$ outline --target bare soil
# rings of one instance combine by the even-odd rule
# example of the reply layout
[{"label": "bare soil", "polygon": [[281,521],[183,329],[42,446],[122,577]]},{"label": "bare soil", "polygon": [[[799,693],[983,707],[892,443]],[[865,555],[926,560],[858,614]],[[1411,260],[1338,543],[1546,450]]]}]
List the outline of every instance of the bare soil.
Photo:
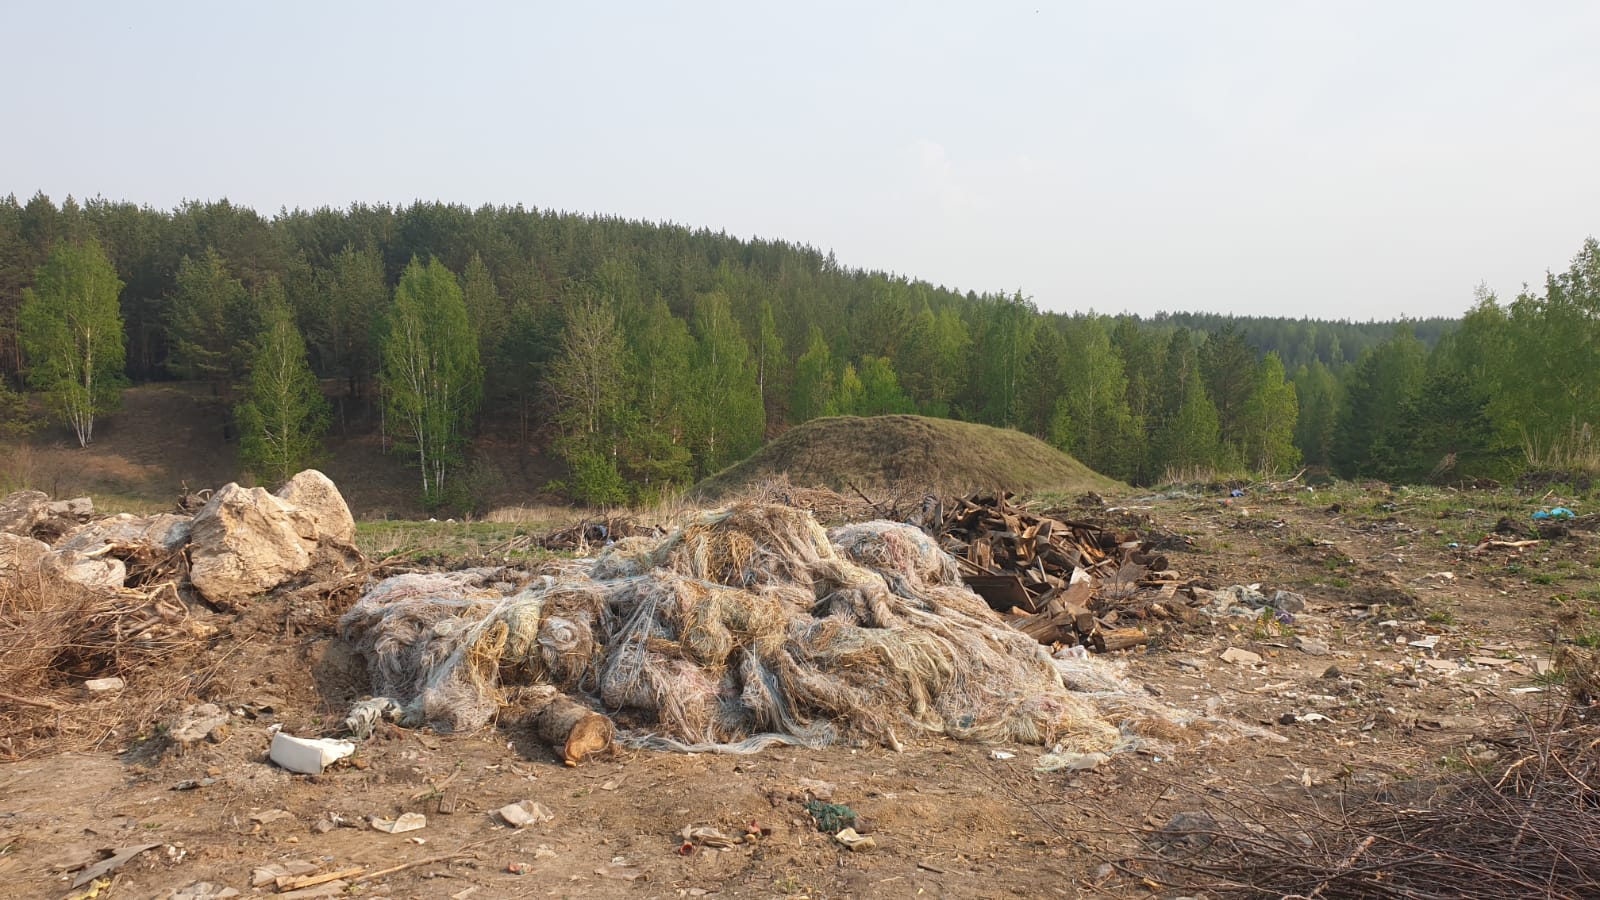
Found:
[{"label": "bare soil", "polygon": [[[229,405],[202,383],[171,382],[142,385],[124,390],[121,409],[96,421],[94,443],[81,449],[69,432],[57,425],[45,426],[15,447],[0,446],[0,485],[37,489],[59,498],[91,494],[101,509],[112,511],[166,511],[183,489],[198,490],[246,479],[238,461],[238,439]],[[336,482],[357,519],[425,518],[417,472],[409,457],[388,451],[375,412],[348,402],[325,439],[326,456],[317,465]],[[513,422],[490,421],[474,442],[471,457],[459,476],[469,481],[468,497],[482,510],[528,504],[540,497],[546,484],[561,476],[561,467],[535,443],[523,442]]]},{"label": "bare soil", "polygon": [[[1141,833],[1207,801],[1267,805],[1369,790],[1472,760],[1493,759],[1495,738],[1563,698],[1560,686],[1544,671],[1557,607],[1600,608],[1600,539],[1581,530],[1517,551],[1471,552],[1503,515],[1519,522],[1552,499],[1499,493],[1393,492],[1381,487],[1245,496],[1224,506],[1218,492],[1129,500],[1103,517],[1158,527],[1192,538],[1192,549],[1170,554],[1173,566],[1216,587],[1254,583],[1301,593],[1310,606],[1290,624],[1241,619],[1175,625],[1144,650],[1120,655],[1127,674],[1174,708],[1215,710],[1283,738],[1185,744],[1174,754],[1127,751],[1088,773],[1035,773],[1040,748],[983,746],[924,736],[899,753],[877,746],[771,750],[749,758],[629,752],[569,769],[510,722],[467,736],[388,729],[361,747],[355,764],[312,777],[291,775],[264,760],[271,725],[299,735],[333,734],[350,700],[364,691],[363,673],[322,621],[303,632],[285,607],[268,603],[233,621],[190,667],[202,698],[240,710],[225,741],[179,750],[155,732],[110,735],[95,752],[51,755],[0,765],[0,896],[69,897],[72,876],[51,868],[85,851],[157,843],[120,869],[106,897],[149,897],[204,880],[249,894],[253,867],[302,859],[327,872],[359,867],[368,872],[448,855],[359,885],[349,893],[369,897],[834,897],[1181,896],[1185,885],[1133,859],[1148,852]],[[877,848],[853,853],[813,827],[802,804],[818,780],[863,817]],[[713,826],[736,836],[752,825],[771,833],[730,850],[679,853],[685,826]],[[524,799],[546,804],[554,820],[513,831],[490,816],[492,809]],[[425,813],[427,827],[404,835],[318,823]],[[1230,646],[1260,654],[1260,666],[1231,665],[1219,657]]]}]

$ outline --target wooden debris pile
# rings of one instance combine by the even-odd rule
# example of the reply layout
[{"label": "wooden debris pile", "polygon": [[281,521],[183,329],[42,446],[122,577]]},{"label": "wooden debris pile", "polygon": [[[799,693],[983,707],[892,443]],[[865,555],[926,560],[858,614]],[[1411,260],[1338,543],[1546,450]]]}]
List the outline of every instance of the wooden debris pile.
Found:
[{"label": "wooden debris pile", "polygon": [[1152,622],[1192,620],[1193,591],[1179,591],[1191,584],[1170,567],[1169,560],[1136,532],[1116,532],[1091,523],[1035,514],[1011,503],[1012,494],[974,495],[956,501],[926,528],[957,561],[965,582],[1017,628],[1045,645],[1084,645],[1100,652],[1129,648],[1148,642]]},{"label": "wooden debris pile", "polygon": [[611,515],[599,518],[587,519],[553,531],[536,539],[538,545],[547,550],[574,552],[580,555],[596,553],[615,541],[630,537],[645,537],[659,540],[667,533],[657,526],[649,525],[624,515]]}]

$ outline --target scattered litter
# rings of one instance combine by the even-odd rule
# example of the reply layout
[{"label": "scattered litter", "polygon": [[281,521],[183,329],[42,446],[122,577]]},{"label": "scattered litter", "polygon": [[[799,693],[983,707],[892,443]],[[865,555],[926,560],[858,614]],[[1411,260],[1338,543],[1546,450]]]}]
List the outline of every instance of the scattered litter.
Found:
[{"label": "scattered litter", "polygon": [[162,900],[223,900],[241,896],[240,892],[234,888],[203,881],[194,883],[184,887],[175,889],[168,893],[161,896]]},{"label": "scattered litter", "polygon": [[250,820],[258,824],[264,825],[281,820],[294,818],[294,814],[285,809],[273,809],[251,814]]},{"label": "scattered litter", "polygon": [[809,778],[802,777],[796,780],[796,785],[806,793],[816,800],[831,803],[836,787],[833,783]]},{"label": "scattered litter", "polygon": [[125,681],[118,676],[85,680],[84,687],[91,693],[102,693],[120,691],[125,688]]},{"label": "scattered litter", "polygon": [[876,847],[876,842],[872,837],[860,835],[852,828],[844,828],[834,835],[835,840],[853,852],[870,851]]},{"label": "scattered litter", "polygon": [[826,833],[835,833],[844,828],[858,826],[858,814],[848,806],[820,801],[810,801],[803,806],[815,823],[817,830]]},{"label": "scattered litter", "polygon": [[1535,511],[1532,513],[1531,518],[1535,520],[1566,520],[1576,518],[1576,514],[1571,510],[1565,507],[1557,507]]},{"label": "scattered litter", "polygon": [[533,869],[532,865],[527,863],[514,861],[507,864],[506,870],[509,874],[518,875],[524,875],[530,873]]},{"label": "scattered litter", "polygon": [[1001,750],[990,750],[990,758],[996,760],[1008,760],[1014,758],[1016,754],[1012,752]]},{"label": "scattered litter", "polygon": [[303,774],[320,774],[328,766],[353,754],[356,748],[354,743],[344,740],[299,738],[280,731],[273,735],[269,753],[270,760],[286,770]]},{"label": "scattered litter", "polygon": [[605,867],[595,870],[595,874],[611,879],[631,882],[646,879],[646,873],[622,860],[618,857]]},{"label": "scattered litter", "polygon": [[540,824],[554,820],[554,813],[542,803],[528,800],[519,802],[507,805],[496,810],[495,814],[508,826],[519,829],[531,824]]},{"label": "scattered litter", "polygon": [[708,826],[685,826],[681,833],[681,837],[686,845],[718,849],[731,849],[744,842],[744,838],[735,838],[725,834],[716,828]]},{"label": "scattered litter", "polygon": [[78,888],[114,871],[127,863],[137,856],[160,845],[158,842],[114,849],[110,857],[88,866],[81,871],[72,883],[71,888]]},{"label": "scattered litter", "polygon": [[386,720],[391,721],[398,719],[402,707],[388,697],[378,697],[357,702],[353,705],[344,721],[344,728],[357,740],[364,741],[371,737],[379,723]]},{"label": "scattered litter", "polygon": [[1063,752],[1058,751],[1042,755],[1035,767],[1035,771],[1040,772],[1070,771],[1075,772],[1092,770],[1110,759],[1108,754],[1097,752],[1083,753]]},{"label": "scattered litter", "polygon": [[398,834],[423,829],[426,825],[426,819],[423,814],[414,812],[406,812],[394,819],[380,818],[373,818],[370,824],[374,830],[392,834]]},{"label": "scattered litter", "polygon": [[281,878],[294,878],[316,872],[319,867],[311,862],[300,860],[289,860],[284,862],[266,864],[253,869],[251,879],[251,888],[257,888],[272,884]]}]

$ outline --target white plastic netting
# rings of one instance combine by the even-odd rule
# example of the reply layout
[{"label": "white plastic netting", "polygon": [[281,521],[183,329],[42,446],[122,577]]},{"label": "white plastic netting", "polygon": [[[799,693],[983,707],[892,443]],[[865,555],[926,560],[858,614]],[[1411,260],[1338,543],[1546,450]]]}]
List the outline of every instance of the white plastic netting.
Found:
[{"label": "white plastic netting", "polygon": [[1055,746],[1067,753],[1094,753],[1123,745],[1115,718],[1159,716],[1116,680],[1069,687],[1059,666],[1031,638],[1009,627],[960,581],[953,560],[918,529],[882,520],[824,531],[806,511],[781,506],[742,504],[694,515],[663,541],[627,538],[592,561],[562,561],[534,574],[486,569],[391,578],[371,589],[341,620],[341,632],[369,662],[375,693],[401,703],[403,723],[467,731],[490,721],[514,685],[553,684],[617,719],[632,744],[666,749],[750,752],[773,743],[820,746],[843,740],[868,740],[899,747],[900,735],[919,730],[979,741]]}]

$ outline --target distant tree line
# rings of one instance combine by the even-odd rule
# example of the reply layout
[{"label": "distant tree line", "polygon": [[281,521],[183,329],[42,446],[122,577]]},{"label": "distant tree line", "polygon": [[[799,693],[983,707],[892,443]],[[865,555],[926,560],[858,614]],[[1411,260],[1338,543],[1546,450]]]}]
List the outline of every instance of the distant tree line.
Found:
[{"label": "distant tree line", "polygon": [[236,412],[243,461],[262,478],[279,478],[320,455],[322,434],[379,427],[415,460],[421,490],[432,504],[460,502],[451,492],[475,435],[512,435],[565,461],[569,495],[595,504],[647,498],[731,464],[782,430],[821,415],[913,412],[1017,428],[1041,437],[1103,472],[1138,484],[1215,471],[1284,472],[1304,462],[1347,475],[1409,479],[1504,474],[1571,444],[1597,416],[1597,250],[1590,240],[1569,271],[1507,305],[1483,295],[1460,323],[1440,319],[1388,324],[1171,314],[1149,317],[1042,313],[1022,294],[965,293],[906,278],[846,268],[815,248],[661,224],[523,208],[426,204],[284,211],[270,219],[224,201],[160,210],[104,200],[55,202],[0,199],[0,413],[12,433],[24,427],[13,386],[38,389],[84,444],[92,439],[92,416],[113,409],[122,384],[172,378],[202,380]]}]

